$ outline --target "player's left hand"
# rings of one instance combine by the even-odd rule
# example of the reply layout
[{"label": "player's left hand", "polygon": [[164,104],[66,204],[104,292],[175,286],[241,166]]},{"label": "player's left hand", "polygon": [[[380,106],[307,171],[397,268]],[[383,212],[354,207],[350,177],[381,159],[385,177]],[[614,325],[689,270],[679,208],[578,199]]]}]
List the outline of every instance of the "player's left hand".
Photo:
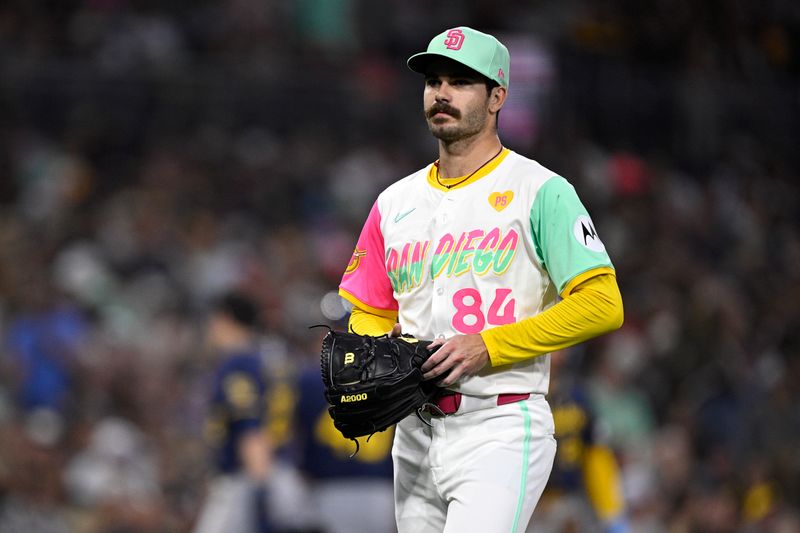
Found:
[{"label": "player's left hand", "polygon": [[438,350],[422,365],[423,378],[427,380],[433,379],[443,374],[448,373],[437,385],[444,387],[454,384],[463,376],[471,376],[476,374],[489,363],[488,351],[482,338],[478,333],[468,335],[457,335],[447,340],[437,339],[428,348],[433,349],[439,346]]}]

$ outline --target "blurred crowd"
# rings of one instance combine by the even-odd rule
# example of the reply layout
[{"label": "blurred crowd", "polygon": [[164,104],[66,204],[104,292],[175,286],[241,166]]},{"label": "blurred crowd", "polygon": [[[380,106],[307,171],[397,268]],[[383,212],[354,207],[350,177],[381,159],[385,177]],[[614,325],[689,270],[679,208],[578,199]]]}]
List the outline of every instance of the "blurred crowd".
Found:
[{"label": "blurred crowd", "polygon": [[[796,145],[800,144],[800,5],[790,0],[708,2],[607,0],[452,2],[333,0],[139,1],[127,0],[11,1],[0,7],[0,531],[72,532],[189,531],[196,519],[211,472],[203,433],[214,355],[204,336],[205,321],[212,299],[233,288],[255,299],[264,318],[263,349],[266,370],[294,376],[318,364],[319,333],[306,329],[315,323],[343,327],[348,313],[335,291],[371,202],[383,187],[434,160],[436,151],[421,116],[421,82],[403,62],[447,26],[462,24],[497,33],[531,61],[512,64],[511,91],[527,95],[500,117],[501,137],[508,146],[567,177],[585,200],[614,262],[625,303],[626,325],[616,334],[572,350],[608,441],[620,461],[626,504],[633,531],[800,531],[800,196]],[[294,462],[290,428],[283,431],[286,464]]]}]

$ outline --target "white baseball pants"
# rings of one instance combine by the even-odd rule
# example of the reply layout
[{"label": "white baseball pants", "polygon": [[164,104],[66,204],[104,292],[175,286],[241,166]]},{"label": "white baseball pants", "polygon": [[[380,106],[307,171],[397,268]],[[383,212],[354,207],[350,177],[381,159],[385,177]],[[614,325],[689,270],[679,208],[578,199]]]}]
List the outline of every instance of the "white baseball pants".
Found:
[{"label": "white baseball pants", "polygon": [[549,405],[543,395],[531,395],[529,399],[498,406],[496,397],[479,397],[463,396],[459,410],[452,415],[431,418],[432,428],[425,424],[413,414],[397,424],[392,454],[394,462],[395,513],[399,533],[523,533],[548,480],[556,451],[553,417]]}]

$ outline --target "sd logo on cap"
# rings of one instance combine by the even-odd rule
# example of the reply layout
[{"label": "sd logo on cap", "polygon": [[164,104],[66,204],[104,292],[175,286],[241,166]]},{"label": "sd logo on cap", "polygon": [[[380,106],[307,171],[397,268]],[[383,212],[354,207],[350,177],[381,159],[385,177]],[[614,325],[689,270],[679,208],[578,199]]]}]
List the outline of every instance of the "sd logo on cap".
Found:
[{"label": "sd logo on cap", "polygon": [[426,51],[411,56],[407,62],[410,69],[419,73],[425,73],[425,69],[430,62],[437,57],[447,57],[468,67],[502,86],[507,88],[509,83],[509,74],[510,56],[507,48],[493,36],[467,27],[463,26],[446,30],[432,39],[429,44]]}]

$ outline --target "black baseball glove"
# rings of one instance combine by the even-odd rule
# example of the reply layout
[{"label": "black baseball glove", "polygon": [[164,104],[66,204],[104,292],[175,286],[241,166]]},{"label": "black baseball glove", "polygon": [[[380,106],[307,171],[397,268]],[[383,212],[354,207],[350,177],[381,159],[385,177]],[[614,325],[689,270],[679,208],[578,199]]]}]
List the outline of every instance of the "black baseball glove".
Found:
[{"label": "black baseball glove", "polygon": [[412,413],[419,414],[422,409],[440,389],[431,382],[424,381],[420,367],[432,353],[428,348],[430,341],[420,340],[410,336],[391,337],[387,336],[374,337],[330,330],[323,340],[321,354],[321,371],[327,401],[331,404],[329,411],[335,426],[346,438],[353,439],[383,431]]}]

